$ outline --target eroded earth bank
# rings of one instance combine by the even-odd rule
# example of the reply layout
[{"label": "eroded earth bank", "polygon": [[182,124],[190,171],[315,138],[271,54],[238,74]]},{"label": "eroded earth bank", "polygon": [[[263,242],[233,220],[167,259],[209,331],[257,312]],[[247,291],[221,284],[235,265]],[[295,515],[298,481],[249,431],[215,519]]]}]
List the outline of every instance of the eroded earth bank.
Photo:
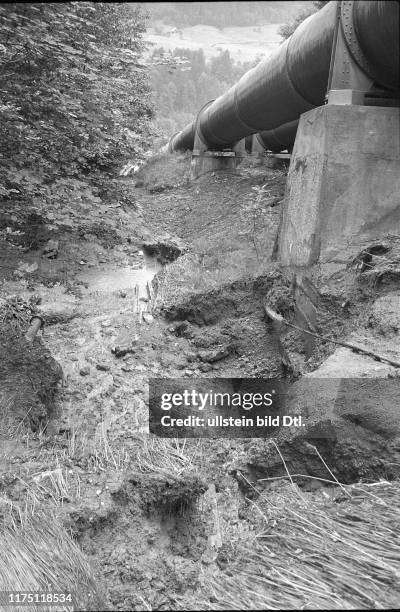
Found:
[{"label": "eroded earth bank", "polygon": [[[400,235],[393,233],[352,249],[332,252],[330,259],[310,272],[318,297],[316,328],[320,336],[360,346],[381,359],[317,338],[311,347],[299,330],[281,325],[278,330],[265,315],[264,302],[295,325],[292,277],[272,260],[285,184],[285,168],[271,168],[253,161],[234,172],[219,172],[188,181],[189,159],[174,156],[154,161],[135,175],[123,178],[128,196],[100,211],[89,204],[54,229],[51,209],[42,214],[10,205],[0,216],[1,264],[0,268],[1,390],[0,511],[4,546],[0,550],[4,566],[13,557],[5,584],[46,587],[47,583],[72,592],[78,610],[114,610],[342,608],[396,607],[399,601],[398,479],[400,462],[400,435],[395,402],[383,384],[381,396],[361,405],[355,396],[351,409],[333,412],[334,401],[319,379],[363,378],[392,379],[395,395],[400,363]],[[313,414],[305,431],[290,429],[269,440],[168,440],[148,435],[148,377],[278,378],[293,383],[296,402],[313,403]],[[45,324],[33,343],[24,337],[32,316],[40,316]],[[315,388],[303,383],[311,377],[317,381]]]}]

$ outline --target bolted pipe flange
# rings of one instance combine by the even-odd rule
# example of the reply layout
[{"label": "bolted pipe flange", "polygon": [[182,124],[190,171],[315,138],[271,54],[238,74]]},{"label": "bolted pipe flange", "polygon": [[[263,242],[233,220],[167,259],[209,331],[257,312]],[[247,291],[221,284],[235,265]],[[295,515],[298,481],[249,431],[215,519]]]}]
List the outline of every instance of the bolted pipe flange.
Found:
[{"label": "bolted pipe flange", "polygon": [[340,10],[340,21],[346,44],[350,52],[352,57],[361,69],[374,80],[376,80],[377,75],[368,61],[359,43],[353,15],[355,4],[354,0],[342,0]]}]

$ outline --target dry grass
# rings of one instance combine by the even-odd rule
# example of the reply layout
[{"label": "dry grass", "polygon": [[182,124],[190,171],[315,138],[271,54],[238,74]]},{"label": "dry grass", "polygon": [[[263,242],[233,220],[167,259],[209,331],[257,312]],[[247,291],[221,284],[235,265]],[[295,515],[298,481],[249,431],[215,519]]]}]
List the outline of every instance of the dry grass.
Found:
[{"label": "dry grass", "polygon": [[76,462],[83,463],[88,471],[103,471],[108,468],[124,470],[129,461],[129,455],[127,450],[120,444],[111,443],[108,436],[105,423],[102,421],[99,425],[95,434],[91,437],[85,430],[72,429],[67,441],[67,446],[61,450],[55,449],[55,455],[60,463],[71,462]]},{"label": "dry grass", "polygon": [[83,610],[104,610],[105,601],[103,595],[99,588],[93,569],[78,546],[74,542],[57,518],[50,512],[27,502],[23,508],[0,497],[0,591],[42,591],[64,593],[71,593],[73,603],[49,607],[48,605],[6,606],[0,608],[6,612],[53,612],[76,609]]},{"label": "dry grass", "polygon": [[49,502],[54,507],[58,507],[62,506],[66,503],[78,500],[81,496],[81,484],[79,476],[71,470],[61,466],[60,466],[30,475],[29,479],[25,480],[17,476],[18,479],[25,492],[28,505],[33,507],[39,506],[44,502]]},{"label": "dry grass", "polygon": [[191,444],[185,439],[168,439],[146,436],[143,440],[143,446],[138,452],[136,460],[139,470],[145,474],[154,473],[162,475],[169,476],[181,477],[193,472],[194,468],[194,458],[197,458],[201,452],[201,441],[196,441],[195,444]]},{"label": "dry grass", "polygon": [[270,610],[293,609],[346,609],[397,608],[400,601],[400,483],[381,482],[373,486],[346,486],[346,494],[334,500],[293,495],[293,484],[251,503],[258,520],[258,528],[253,538],[237,546],[230,554],[229,572],[205,576],[203,583],[208,598],[199,603],[203,609],[223,610],[244,609]]},{"label": "dry grass", "polygon": [[8,391],[0,390],[0,434],[8,439],[17,437],[17,435],[21,433],[29,420],[29,413],[19,421],[16,420],[14,414],[14,407],[17,401],[17,393],[6,390]]},{"label": "dry grass", "polygon": [[[27,504],[33,508],[46,504],[53,508],[59,508],[69,503],[74,503],[80,500],[82,496],[82,485],[78,470],[71,469],[71,465],[79,464],[84,467],[85,471],[97,473],[106,471],[107,469],[124,471],[131,460],[128,451],[122,447],[110,443],[104,423],[101,423],[97,435],[89,437],[88,432],[73,430],[67,441],[67,445],[61,449],[47,438],[43,432],[38,435],[39,449],[35,446],[33,452],[32,459],[47,467],[36,472],[31,472],[27,477],[16,476],[27,500]],[[26,436],[27,451],[29,448],[29,437]]]}]

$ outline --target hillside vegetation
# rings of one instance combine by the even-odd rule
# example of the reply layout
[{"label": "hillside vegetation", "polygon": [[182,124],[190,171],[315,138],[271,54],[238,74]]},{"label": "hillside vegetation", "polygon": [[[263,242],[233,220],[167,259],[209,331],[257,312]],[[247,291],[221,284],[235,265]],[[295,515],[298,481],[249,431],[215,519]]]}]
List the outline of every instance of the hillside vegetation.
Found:
[{"label": "hillside vegetation", "polygon": [[161,47],[153,51],[152,58],[154,65],[151,71],[151,80],[154,96],[156,119],[156,124],[163,135],[168,137],[183,127],[193,119],[194,109],[199,109],[207,102],[221,95],[255,64],[255,62],[235,62],[227,50],[206,61],[204,50],[200,49],[194,51],[186,48],[176,48],[170,56],[178,62],[183,61],[183,63],[173,66],[161,63],[165,53]]},{"label": "hillside vegetation", "polygon": [[8,3],[0,6],[0,77],[1,85],[0,108],[0,196],[6,203],[38,211],[53,209],[54,213],[80,199],[84,191],[86,198],[105,202],[118,187],[111,179],[122,164],[132,158],[139,158],[148,146],[150,135],[150,121],[153,114],[147,72],[139,61],[143,48],[142,36],[145,30],[144,12],[139,8],[127,3],[66,2],[62,3]]}]

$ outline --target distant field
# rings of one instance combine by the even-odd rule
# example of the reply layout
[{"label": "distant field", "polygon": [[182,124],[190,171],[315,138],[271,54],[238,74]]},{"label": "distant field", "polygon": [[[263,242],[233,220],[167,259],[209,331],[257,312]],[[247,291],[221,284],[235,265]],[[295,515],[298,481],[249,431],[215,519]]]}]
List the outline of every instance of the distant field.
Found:
[{"label": "distant field", "polygon": [[148,28],[145,39],[150,44],[149,51],[157,47],[162,47],[166,50],[172,50],[178,47],[194,50],[202,48],[207,59],[217,54],[221,51],[228,50],[232,58],[240,62],[251,61],[257,58],[269,55],[279,46],[281,39],[277,32],[281,24],[269,24],[269,25],[242,27],[231,27],[220,30],[212,26],[198,25],[179,30],[170,26],[161,25],[156,28]]}]

